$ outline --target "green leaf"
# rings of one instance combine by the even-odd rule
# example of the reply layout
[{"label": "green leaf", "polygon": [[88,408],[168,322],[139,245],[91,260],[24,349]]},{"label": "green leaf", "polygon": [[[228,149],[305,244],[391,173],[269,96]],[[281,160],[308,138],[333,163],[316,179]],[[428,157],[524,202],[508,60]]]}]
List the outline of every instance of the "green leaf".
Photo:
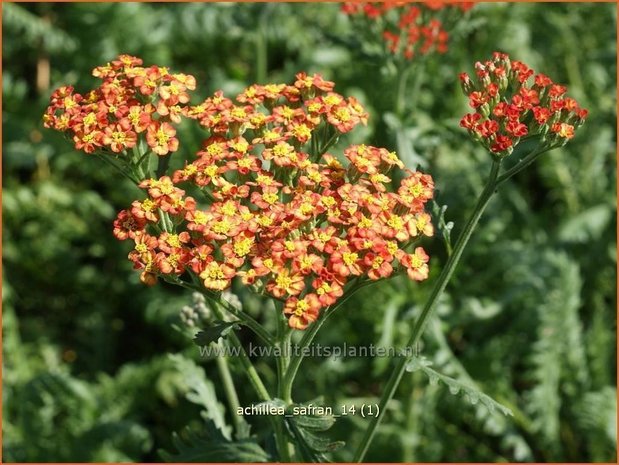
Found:
[{"label": "green leaf", "polygon": [[297,404],[289,406],[286,411],[286,425],[290,434],[294,438],[300,453],[304,460],[308,462],[323,462],[327,461],[325,453],[332,452],[342,447],[345,443],[342,441],[333,441],[327,437],[316,434],[316,432],[324,432],[331,428],[337,419],[332,415],[307,415],[295,414],[295,407],[307,407],[311,405],[317,406],[312,402],[304,404]]},{"label": "green leaf", "polygon": [[453,222],[445,222],[445,213],[447,209],[447,205],[440,206],[437,202],[433,200],[432,203],[432,209],[433,221],[437,226],[442,236],[444,241],[447,248],[448,255],[451,255],[452,249],[451,234],[454,224]]},{"label": "green leaf", "polygon": [[447,386],[452,395],[464,394],[466,399],[472,404],[475,405],[481,402],[489,411],[493,413],[497,410],[505,415],[514,416],[510,409],[499,403],[486,394],[474,388],[452,378],[442,374],[430,368],[431,362],[424,357],[413,357],[406,367],[407,371],[411,372],[420,371],[427,375],[431,384],[435,385],[441,382]]},{"label": "green leaf", "polygon": [[183,377],[187,390],[185,395],[187,400],[204,408],[201,413],[203,418],[212,423],[213,425],[226,440],[231,439],[231,427],[226,424],[224,407],[218,400],[214,385],[206,376],[204,370],[193,361],[180,355],[176,354],[170,356],[174,361],[178,370]]},{"label": "green leaf", "polygon": [[225,462],[229,463],[236,462],[268,462],[271,458],[254,439],[248,439],[233,441],[226,439],[210,421],[206,426],[206,430],[200,433],[186,429],[182,440],[176,433],[173,437],[173,443],[178,452],[172,453],[164,451],[159,451],[162,458],[167,462]]},{"label": "green leaf", "polygon": [[197,333],[193,341],[199,346],[206,346],[213,342],[217,342],[221,338],[225,338],[229,332],[240,327],[237,322],[218,322],[213,325]]}]

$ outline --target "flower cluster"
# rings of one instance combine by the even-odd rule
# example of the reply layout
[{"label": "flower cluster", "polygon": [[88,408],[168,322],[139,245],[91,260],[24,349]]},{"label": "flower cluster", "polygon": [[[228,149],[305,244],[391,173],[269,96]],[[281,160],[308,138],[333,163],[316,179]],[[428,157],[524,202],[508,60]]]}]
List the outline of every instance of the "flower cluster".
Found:
[{"label": "flower cluster", "polygon": [[141,133],[152,151],[161,157],[176,151],[179,145],[174,125],[179,123],[186,110],[190,91],[195,89],[196,83],[194,76],[183,74],[173,74],[165,67],[152,66],[143,68],[141,59],[123,54],[117,60],[94,69],[92,74],[103,81],[99,87],[83,95],[74,92],[74,88],[70,86],[61,87],[52,94],[50,104],[44,116],[44,125],[67,134],[73,140],[76,149],[89,153],[104,153],[123,154],[135,147]]},{"label": "flower cluster", "polygon": [[439,11],[443,9],[445,14],[452,9],[467,11],[475,4],[471,2],[454,2],[432,1],[416,3],[392,1],[388,2],[347,2],[342,5],[342,11],[347,14],[380,24],[387,49],[394,54],[403,56],[406,60],[410,60],[417,56],[427,54],[432,52],[445,53],[448,48],[449,34],[447,30],[445,18],[441,17]]},{"label": "flower cluster", "polygon": [[196,158],[169,176],[143,180],[139,185],[148,195],[119,213],[113,227],[117,239],[134,241],[134,248],[129,255],[145,284],[154,284],[159,276],[176,279],[193,277],[209,290],[224,291],[236,276],[255,291],[281,301],[291,327],[302,330],[316,320],[322,308],[332,305],[342,296],[347,283],[386,278],[397,272],[407,273],[412,280],[427,279],[429,256],[416,244],[422,237],[434,234],[430,215],[424,211],[426,202],[433,197],[433,180],[428,174],[408,171],[395,192],[390,192],[392,169],[404,167],[394,152],[367,145],[353,145],[346,148],[340,158],[328,152],[339,136],[366,122],[367,114],[357,99],[344,97],[334,92],[334,83],[300,72],[292,84],[251,85],[233,100],[218,92],[199,104],[185,107],[182,113],[196,121],[209,133]]},{"label": "flower cluster", "polygon": [[546,75],[536,73],[524,63],[510,59],[506,54],[495,52],[491,60],[476,63],[476,77],[475,82],[466,72],[459,75],[463,90],[468,97],[469,105],[476,111],[467,114],[460,120],[460,126],[467,129],[472,136],[498,157],[509,155],[522,137],[539,135],[548,146],[561,145],[573,137],[576,129],[583,124],[588,112],[580,107],[574,99],[566,96],[566,87],[555,83]]}]

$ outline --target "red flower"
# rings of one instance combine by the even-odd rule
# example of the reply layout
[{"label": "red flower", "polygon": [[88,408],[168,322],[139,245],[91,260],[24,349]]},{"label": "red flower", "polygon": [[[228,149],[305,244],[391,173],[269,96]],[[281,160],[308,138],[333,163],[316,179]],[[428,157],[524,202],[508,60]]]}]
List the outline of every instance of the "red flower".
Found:
[{"label": "red flower", "polygon": [[[560,138],[568,140],[574,136],[575,129],[582,124],[588,112],[580,108],[575,99],[563,96],[567,91],[565,86],[554,84],[550,78],[542,74],[537,74],[523,62],[513,61],[505,54],[495,52],[491,60],[475,63],[477,82],[473,82],[466,73],[460,75],[464,92],[468,95],[470,104],[477,111],[465,115],[459,123],[479,142],[492,153],[500,157],[508,156],[523,136],[540,136],[543,145],[555,143],[556,139],[544,139],[545,135],[549,130]],[[528,82],[534,74],[533,83]]]}]

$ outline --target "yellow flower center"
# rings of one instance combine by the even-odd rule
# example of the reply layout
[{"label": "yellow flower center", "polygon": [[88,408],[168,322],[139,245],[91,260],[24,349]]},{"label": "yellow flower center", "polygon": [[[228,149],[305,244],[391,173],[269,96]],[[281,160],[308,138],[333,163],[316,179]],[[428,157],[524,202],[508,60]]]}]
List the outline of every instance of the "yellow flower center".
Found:
[{"label": "yellow flower center", "polygon": [[142,202],[142,209],[145,211],[152,211],[156,208],[156,204],[151,200],[149,199],[147,199]]},{"label": "yellow flower center", "polygon": [[322,204],[328,208],[333,207],[336,203],[336,199],[331,196],[323,196],[321,199]]},{"label": "yellow flower center", "polygon": [[223,150],[221,146],[217,144],[210,144],[206,149],[206,150],[208,154],[213,156],[217,156],[222,154]]},{"label": "yellow flower center", "polygon": [[246,112],[243,108],[235,107],[231,112],[231,116],[238,119],[242,119],[246,117]]},{"label": "yellow flower center", "polygon": [[417,198],[421,196],[423,192],[423,186],[419,183],[417,183],[412,185],[408,187],[408,192],[413,198]]},{"label": "yellow flower center", "polygon": [[217,233],[218,234],[227,234],[230,230],[232,226],[228,220],[224,219],[221,221],[216,222],[213,226],[213,231]]},{"label": "yellow flower center", "polygon": [[268,131],[265,131],[263,137],[266,142],[271,142],[278,139],[280,137],[278,133],[274,131],[270,130],[266,130]]},{"label": "yellow flower center", "polygon": [[195,211],[193,221],[196,224],[201,225],[205,225],[207,222],[208,217],[207,216],[205,212],[201,211]]},{"label": "yellow flower center", "polygon": [[300,316],[301,316],[309,309],[309,305],[305,300],[301,300],[297,302],[295,311],[295,315]]},{"label": "yellow flower center", "polygon": [[237,256],[242,257],[248,255],[251,250],[251,248],[253,244],[253,240],[249,239],[251,238],[247,238],[242,240],[235,242],[234,247],[234,251]]},{"label": "yellow flower center", "polygon": [[214,177],[217,173],[219,168],[217,165],[213,164],[208,166],[203,170],[205,174],[209,177]]},{"label": "yellow flower center", "polygon": [[278,275],[276,279],[276,285],[280,288],[285,290],[289,288],[292,283],[292,279],[289,276],[285,275]]},{"label": "yellow flower center", "polygon": [[303,138],[310,139],[311,137],[311,131],[309,128],[306,124],[301,124],[294,126],[294,127],[292,131],[293,135],[298,138]]},{"label": "yellow flower center", "polygon": [[263,227],[267,227],[271,226],[273,222],[272,218],[269,217],[265,215],[263,215],[257,219],[258,224]]},{"label": "yellow flower center", "polygon": [[229,216],[233,216],[237,213],[237,209],[233,202],[226,202],[222,208],[221,207],[221,211],[224,215]]},{"label": "yellow flower center", "polygon": [[352,118],[348,109],[344,107],[340,107],[342,108],[338,108],[335,112],[335,116],[339,121],[343,122],[347,122]]},{"label": "yellow flower center", "polygon": [[275,193],[264,193],[262,196],[263,200],[267,203],[271,205],[272,205],[277,202],[278,198],[278,195]]},{"label": "yellow flower center", "polygon": [[323,295],[332,291],[332,289],[330,285],[326,282],[323,282],[319,288],[316,291],[318,295]]},{"label": "yellow flower center", "polygon": [[402,230],[403,228],[404,223],[401,217],[394,215],[389,218],[389,219],[387,223],[390,227],[398,231]]},{"label": "yellow flower center", "polygon": [[95,114],[91,112],[84,117],[83,121],[84,125],[88,126],[92,125],[96,123],[96,116]]},{"label": "yellow flower center", "polygon": [[410,263],[412,268],[419,268],[423,265],[423,261],[416,255],[410,255],[411,259]]},{"label": "yellow flower center", "polygon": [[178,248],[179,247],[181,247],[181,243],[178,235],[176,234],[173,234],[169,235],[166,241],[170,246]]},{"label": "yellow flower center", "polygon": [[83,136],[82,141],[86,143],[90,143],[94,141],[95,137],[95,135],[94,133],[90,133]]},{"label": "yellow flower center", "polygon": [[170,136],[164,132],[163,128],[159,128],[156,134],[156,137],[158,145],[162,146],[167,145],[170,138]]},{"label": "yellow flower center", "polygon": [[398,249],[398,244],[394,241],[390,241],[388,242],[387,243],[387,249],[388,251],[391,255],[395,255]]}]

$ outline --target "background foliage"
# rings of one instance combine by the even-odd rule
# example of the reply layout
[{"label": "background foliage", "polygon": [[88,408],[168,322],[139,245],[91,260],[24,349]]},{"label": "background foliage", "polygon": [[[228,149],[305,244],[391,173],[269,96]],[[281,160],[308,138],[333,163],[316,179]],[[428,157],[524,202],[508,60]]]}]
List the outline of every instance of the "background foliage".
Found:
[{"label": "background foliage", "polygon": [[[222,397],[214,361],[203,361],[185,334],[171,329],[191,297],[163,284],[152,290],[141,286],[126,257],[128,250],[111,236],[111,221],[136,190],[96,161],[74,151],[60,136],[42,129],[41,118],[52,88],[69,83],[83,90],[94,83],[89,70],[125,52],[197,76],[200,97],[219,89],[234,93],[252,82],[289,81],[297,71],[319,72],[336,82],[339,93],[357,95],[373,114],[368,129],[356,131],[353,138],[397,150],[408,166],[420,165],[433,174],[440,191],[436,202],[448,206],[445,219],[461,226],[488,168],[488,159],[456,126],[467,105],[458,88],[457,73],[500,49],[569,86],[570,94],[592,112],[587,123],[567,147],[551,153],[507,185],[493,201],[423,342],[422,353],[443,373],[480,388],[515,411],[513,419],[494,415],[480,404],[471,405],[417,371],[406,376],[367,459],[397,461],[614,461],[616,457],[616,197],[615,158],[616,10],[612,4],[480,4],[453,35],[449,53],[428,60],[406,118],[393,115],[394,90],[382,61],[367,53],[367,40],[333,4],[153,4],[143,3],[3,4],[3,454],[6,461],[161,461],[159,450],[174,450],[170,434],[189,425],[203,431],[205,418],[231,422],[214,396]],[[404,281],[384,284],[361,293],[327,325],[319,343],[403,345],[431,283],[416,285]],[[295,401],[308,401],[321,393],[332,406],[374,401],[390,368],[389,359],[307,360],[295,391]],[[350,444],[331,457],[347,461],[367,421],[357,416],[337,421],[331,435]],[[427,243],[435,276],[446,256],[439,238]],[[255,400],[243,382],[238,385],[243,406]],[[250,311],[267,311],[235,289]],[[257,361],[267,378],[272,377],[272,359]],[[250,418],[254,433],[261,436],[261,419]]]}]

